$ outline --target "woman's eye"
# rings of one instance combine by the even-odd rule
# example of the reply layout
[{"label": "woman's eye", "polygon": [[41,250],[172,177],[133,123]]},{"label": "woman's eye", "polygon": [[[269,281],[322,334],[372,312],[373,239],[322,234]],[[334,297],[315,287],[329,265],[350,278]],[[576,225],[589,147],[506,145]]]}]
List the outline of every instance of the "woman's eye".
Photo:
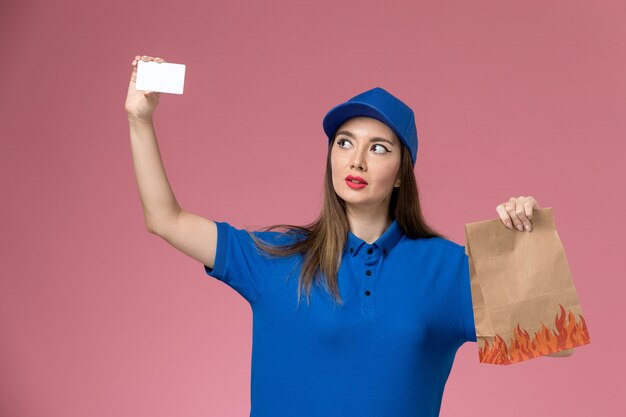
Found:
[{"label": "woman's eye", "polygon": [[379,146],[385,150],[384,154],[385,153],[389,152],[387,148],[380,144],[376,144],[373,146]]},{"label": "woman's eye", "polygon": [[[380,147],[386,151],[384,152],[376,152],[379,153],[388,153],[389,151],[386,147],[380,144],[374,144],[373,147],[379,146]],[[349,142],[345,139],[339,139],[336,143],[341,147],[343,147],[342,144],[344,142]]]}]

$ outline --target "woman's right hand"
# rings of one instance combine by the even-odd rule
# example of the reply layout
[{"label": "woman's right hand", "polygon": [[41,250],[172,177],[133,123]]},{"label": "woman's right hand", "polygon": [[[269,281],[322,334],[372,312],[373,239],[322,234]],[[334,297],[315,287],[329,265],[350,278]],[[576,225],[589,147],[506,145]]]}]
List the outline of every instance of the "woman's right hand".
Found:
[{"label": "woman's right hand", "polygon": [[138,60],[161,62],[166,62],[161,58],[157,57],[143,56],[137,55],[132,63],[132,72],[125,104],[125,109],[129,117],[146,120],[152,120],[153,113],[159,102],[160,92],[145,91],[136,89],[137,66]]}]

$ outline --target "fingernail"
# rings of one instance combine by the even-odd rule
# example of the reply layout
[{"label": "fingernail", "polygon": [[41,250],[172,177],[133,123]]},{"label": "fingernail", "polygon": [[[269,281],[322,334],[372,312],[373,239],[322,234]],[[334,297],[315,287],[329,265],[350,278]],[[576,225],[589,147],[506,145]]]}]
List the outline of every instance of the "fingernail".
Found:
[{"label": "fingernail", "polygon": [[509,222],[507,222],[506,225],[510,230],[512,226],[513,225]]},{"label": "fingernail", "polygon": [[521,225],[518,225],[517,228],[519,231],[523,231],[523,229]]},{"label": "fingernail", "polygon": [[529,231],[531,230],[530,224],[529,226],[528,223],[525,227],[526,230]]}]

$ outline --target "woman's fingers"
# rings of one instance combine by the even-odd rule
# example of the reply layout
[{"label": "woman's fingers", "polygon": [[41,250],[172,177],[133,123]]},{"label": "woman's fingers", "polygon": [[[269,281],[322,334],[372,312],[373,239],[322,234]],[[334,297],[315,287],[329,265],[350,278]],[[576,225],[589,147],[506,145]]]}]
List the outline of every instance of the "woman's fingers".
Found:
[{"label": "woman's fingers", "polygon": [[140,57],[142,58],[141,59],[145,61],[166,62],[165,61],[163,58],[157,57],[153,57],[144,55]]},{"label": "woman's fingers", "polygon": [[[137,67],[138,61],[153,61],[158,63],[163,62],[167,62],[163,58],[159,57],[154,57],[143,55],[136,55],[133,60],[131,64],[133,71],[131,75],[131,84],[136,81],[136,77]],[[144,91],[144,95],[148,97],[155,96],[153,95],[159,96],[161,92]]]},{"label": "woman's fingers", "polygon": [[533,209],[540,208],[538,204],[534,198],[530,196],[527,197],[521,196],[516,198],[512,197],[505,203],[500,204],[496,208],[499,216],[505,225],[510,229],[514,226],[518,231],[532,231],[532,224],[531,224]]},{"label": "woman's fingers", "polygon": [[500,218],[506,227],[510,229],[512,228],[512,223],[510,218],[504,206],[504,203],[500,204],[496,207],[496,210]]},{"label": "woman's fingers", "polygon": [[136,55],[133,60],[131,65],[134,67],[136,66],[138,61],[149,61],[162,62],[166,62],[163,58],[159,57],[152,57],[144,55]]},{"label": "woman's fingers", "polygon": [[512,197],[509,201],[505,203],[505,208],[515,227],[518,231],[523,231],[523,227],[522,222],[518,216],[519,212],[517,208],[516,199]]}]

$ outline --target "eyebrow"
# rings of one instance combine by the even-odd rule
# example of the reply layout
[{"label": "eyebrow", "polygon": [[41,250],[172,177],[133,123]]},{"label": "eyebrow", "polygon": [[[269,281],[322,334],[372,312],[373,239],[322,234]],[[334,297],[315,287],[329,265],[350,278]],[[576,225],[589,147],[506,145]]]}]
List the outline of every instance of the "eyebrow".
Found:
[{"label": "eyebrow", "polygon": [[[393,142],[387,139],[380,137],[371,137],[369,141],[370,143],[380,141],[386,142],[390,144],[392,146],[394,146]],[[343,130],[336,133],[335,138],[342,134],[348,136],[352,138],[355,138],[355,134],[354,136],[351,132],[344,130]]]}]

